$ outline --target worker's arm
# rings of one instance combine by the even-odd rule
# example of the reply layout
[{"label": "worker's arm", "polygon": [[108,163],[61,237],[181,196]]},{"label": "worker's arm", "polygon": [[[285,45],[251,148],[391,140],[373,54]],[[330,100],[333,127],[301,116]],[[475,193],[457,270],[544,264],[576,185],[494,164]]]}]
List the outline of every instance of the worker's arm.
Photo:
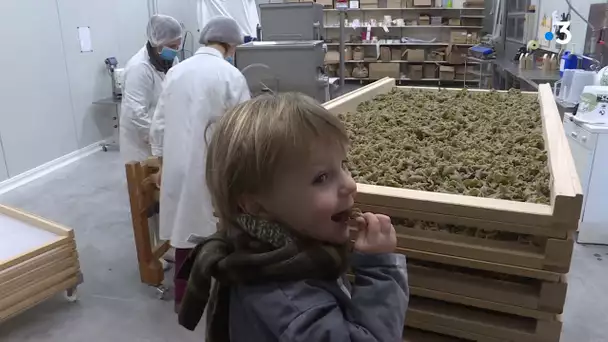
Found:
[{"label": "worker's arm", "polygon": [[141,139],[145,141],[149,141],[149,133],[152,113],[149,112],[153,99],[154,77],[151,70],[142,64],[131,66],[128,72],[125,82],[122,101],[122,110],[126,111],[122,116],[127,120],[131,120],[135,126]]},{"label": "worker's arm", "polygon": [[162,157],[163,155],[164,129],[165,131],[165,117],[167,98],[169,93],[166,89],[167,80],[165,79],[162,92],[159,97],[155,111],[153,114],[150,129],[150,139],[151,151],[153,156]]}]

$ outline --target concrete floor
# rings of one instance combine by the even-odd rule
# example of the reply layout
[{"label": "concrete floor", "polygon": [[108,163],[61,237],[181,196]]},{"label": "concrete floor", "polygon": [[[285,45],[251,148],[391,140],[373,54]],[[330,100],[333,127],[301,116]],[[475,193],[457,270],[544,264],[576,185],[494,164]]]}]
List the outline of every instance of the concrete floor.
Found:
[{"label": "concrete floor", "polygon": [[[140,283],[130,221],[128,199],[124,177],[124,170],[117,153],[112,151],[105,153],[98,153],[6,194],[0,196],[0,203],[24,209],[73,228],[75,232],[84,280],[79,288],[80,302],[68,303],[60,295],[0,325],[0,341],[12,342],[41,341],[82,342],[111,341],[124,342],[147,341],[153,342],[170,341],[204,341],[203,331],[190,332],[178,326],[171,301],[156,300],[154,291]],[[608,247],[586,246],[576,245],[572,267],[569,277],[569,289],[566,309],[563,316],[564,324],[562,341],[591,342],[608,340],[608,295],[603,291],[608,291]]]}]

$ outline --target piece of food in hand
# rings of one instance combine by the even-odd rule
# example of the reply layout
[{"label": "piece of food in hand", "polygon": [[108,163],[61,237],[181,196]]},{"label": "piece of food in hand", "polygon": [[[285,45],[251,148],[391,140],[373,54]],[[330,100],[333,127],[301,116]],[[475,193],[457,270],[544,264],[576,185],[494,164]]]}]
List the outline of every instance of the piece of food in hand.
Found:
[{"label": "piece of food in hand", "polygon": [[354,220],[358,218],[358,217],[362,217],[363,215],[362,211],[358,208],[352,208],[350,211],[349,215],[349,219],[352,220]]}]

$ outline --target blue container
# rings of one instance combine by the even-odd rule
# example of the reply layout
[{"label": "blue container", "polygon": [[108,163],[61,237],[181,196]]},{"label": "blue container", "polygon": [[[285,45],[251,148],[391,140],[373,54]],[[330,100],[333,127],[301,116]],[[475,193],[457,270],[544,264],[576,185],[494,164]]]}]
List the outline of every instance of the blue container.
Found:
[{"label": "blue container", "polygon": [[571,51],[566,51],[562,56],[560,63],[560,76],[563,76],[564,70],[571,69],[576,69],[578,64],[578,57],[570,52]]}]

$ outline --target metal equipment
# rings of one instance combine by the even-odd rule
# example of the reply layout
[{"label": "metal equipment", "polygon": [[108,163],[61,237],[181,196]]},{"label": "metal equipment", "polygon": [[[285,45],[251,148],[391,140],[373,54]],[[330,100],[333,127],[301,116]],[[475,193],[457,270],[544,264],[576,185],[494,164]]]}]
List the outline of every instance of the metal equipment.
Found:
[{"label": "metal equipment", "polygon": [[123,78],[124,68],[118,68],[118,60],[114,57],[108,57],[104,61],[111,77],[112,87],[112,94],[115,99],[121,99],[122,95]]},{"label": "metal equipment", "polygon": [[293,91],[303,93],[321,102],[325,102],[330,99],[329,90],[329,78],[324,71],[324,63],[325,49],[323,41],[287,41],[269,42],[264,41],[260,42],[251,42],[237,46],[236,52],[235,65],[243,74],[247,80],[250,90],[254,96],[264,92],[284,92]]},{"label": "metal equipment", "polygon": [[323,5],[316,3],[308,2],[302,3],[290,3],[282,4],[278,3],[270,4],[260,4],[261,41],[282,41],[305,40],[322,40],[321,33],[323,26]]}]

